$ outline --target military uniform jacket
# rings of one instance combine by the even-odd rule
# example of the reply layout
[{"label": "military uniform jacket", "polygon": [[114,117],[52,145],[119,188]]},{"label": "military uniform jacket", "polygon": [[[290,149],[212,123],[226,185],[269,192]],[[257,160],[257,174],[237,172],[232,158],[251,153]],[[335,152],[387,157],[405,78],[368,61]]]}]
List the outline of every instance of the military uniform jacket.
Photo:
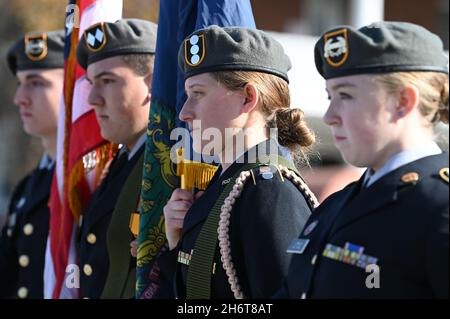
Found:
[{"label": "military uniform jacket", "polygon": [[448,166],[448,153],[423,158],[405,165],[387,174],[367,188],[360,190],[363,179],[332,195],[319,206],[309,220],[299,239],[308,244],[303,252],[294,255],[287,280],[278,297],[288,298],[448,298],[449,294],[449,215],[448,169],[446,178],[439,175],[440,170]]},{"label": "military uniform jacket", "polygon": [[[291,256],[285,252],[293,235],[301,230],[312,212],[306,200],[295,186],[287,178],[282,181],[278,173],[274,173],[272,178],[264,179],[255,173],[256,184],[249,180],[246,184],[240,198],[236,202],[231,213],[230,228],[231,256],[237,273],[238,279],[246,298],[268,298],[280,287],[283,278],[287,273]],[[220,168],[213,178],[204,194],[192,205],[184,219],[182,238],[179,243],[178,249],[174,249],[161,258],[160,262],[163,281],[170,277],[166,273],[171,267],[168,262],[170,255],[172,263],[175,267],[175,289],[177,298],[186,298],[186,288],[188,265],[176,261],[176,254],[190,254],[195,246],[196,240],[208,215],[227,183],[234,183],[231,177],[243,169],[244,164],[235,162],[221,175]],[[215,253],[211,284],[211,298],[234,298],[226,273],[222,265],[220,251],[217,246]]]},{"label": "military uniform jacket", "polygon": [[45,251],[49,227],[49,210],[48,203],[53,173],[53,168],[44,167],[36,169],[21,181],[14,191],[9,207],[7,223],[2,230],[0,240],[0,298],[43,298],[43,273],[45,257]]},{"label": "military uniform jacket", "polygon": [[[100,298],[108,274],[109,264],[109,258],[107,248],[107,233],[113,211],[115,208],[117,200],[130,173],[138,161],[144,150],[144,145],[137,152],[129,161],[126,153],[116,156],[112,163],[109,171],[107,175],[92,197],[84,214],[80,231],[78,238],[78,253],[80,265],[80,294],[82,298]],[[128,255],[123,257],[129,259],[129,251]]]}]

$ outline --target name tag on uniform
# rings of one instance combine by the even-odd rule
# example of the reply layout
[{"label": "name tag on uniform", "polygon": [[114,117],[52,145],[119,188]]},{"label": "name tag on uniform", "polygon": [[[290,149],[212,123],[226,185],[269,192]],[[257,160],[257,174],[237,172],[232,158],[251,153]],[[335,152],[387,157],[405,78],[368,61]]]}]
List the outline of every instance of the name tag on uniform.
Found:
[{"label": "name tag on uniform", "polygon": [[303,254],[310,241],[310,239],[297,239],[293,240],[287,249],[286,253],[299,254]]}]

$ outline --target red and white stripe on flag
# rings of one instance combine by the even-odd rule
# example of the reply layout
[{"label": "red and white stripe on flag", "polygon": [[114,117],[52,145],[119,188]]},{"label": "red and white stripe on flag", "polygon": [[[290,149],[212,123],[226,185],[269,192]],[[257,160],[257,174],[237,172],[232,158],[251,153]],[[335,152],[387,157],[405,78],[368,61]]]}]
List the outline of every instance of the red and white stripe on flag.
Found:
[{"label": "red and white stripe on flag", "polygon": [[44,276],[44,298],[78,298],[77,258],[74,245],[76,230],[83,212],[91,195],[99,183],[101,172],[114,153],[115,147],[102,138],[93,108],[88,104],[89,85],[85,77],[85,71],[77,64],[75,52],[77,43],[82,40],[84,30],[90,26],[101,21],[112,22],[121,18],[123,5],[122,0],[79,0],[68,2],[76,5],[75,14],[79,14],[79,20],[75,18],[75,22],[79,22],[79,26],[73,25],[66,29],[66,55],[64,75],[64,92],[61,103],[58,126],[56,168],[51,190],[50,209],[50,228],[47,246]]}]

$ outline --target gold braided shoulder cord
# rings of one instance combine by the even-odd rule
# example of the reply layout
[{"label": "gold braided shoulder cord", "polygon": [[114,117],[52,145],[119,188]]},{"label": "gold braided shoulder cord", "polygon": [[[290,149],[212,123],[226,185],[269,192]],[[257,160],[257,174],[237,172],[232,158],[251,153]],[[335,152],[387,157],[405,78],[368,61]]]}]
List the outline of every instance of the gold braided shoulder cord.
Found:
[{"label": "gold braided shoulder cord", "polygon": [[[219,246],[223,267],[226,272],[231,289],[236,299],[244,299],[245,297],[241,289],[231,256],[231,247],[229,235],[229,229],[231,213],[234,204],[241,194],[245,184],[251,175],[251,171],[243,171],[236,180],[232,190],[225,200],[221,208],[221,211],[218,232]],[[313,208],[315,208],[320,204],[313,193],[302,179],[287,168],[280,165],[278,167],[282,175],[290,180],[305,196]]]}]

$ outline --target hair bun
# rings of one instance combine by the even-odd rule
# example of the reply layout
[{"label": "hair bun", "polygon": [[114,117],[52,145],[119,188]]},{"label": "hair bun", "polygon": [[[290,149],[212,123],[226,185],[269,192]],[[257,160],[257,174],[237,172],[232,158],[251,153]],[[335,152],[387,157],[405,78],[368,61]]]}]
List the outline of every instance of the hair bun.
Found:
[{"label": "hair bun", "polygon": [[312,145],[315,141],[315,136],[313,132],[308,128],[307,124],[304,120],[304,112],[297,108],[291,109],[287,108],[283,108],[276,111],[276,120],[278,131],[278,138],[280,145],[284,146],[290,149],[295,149],[299,146],[304,147],[308,147]]}]

